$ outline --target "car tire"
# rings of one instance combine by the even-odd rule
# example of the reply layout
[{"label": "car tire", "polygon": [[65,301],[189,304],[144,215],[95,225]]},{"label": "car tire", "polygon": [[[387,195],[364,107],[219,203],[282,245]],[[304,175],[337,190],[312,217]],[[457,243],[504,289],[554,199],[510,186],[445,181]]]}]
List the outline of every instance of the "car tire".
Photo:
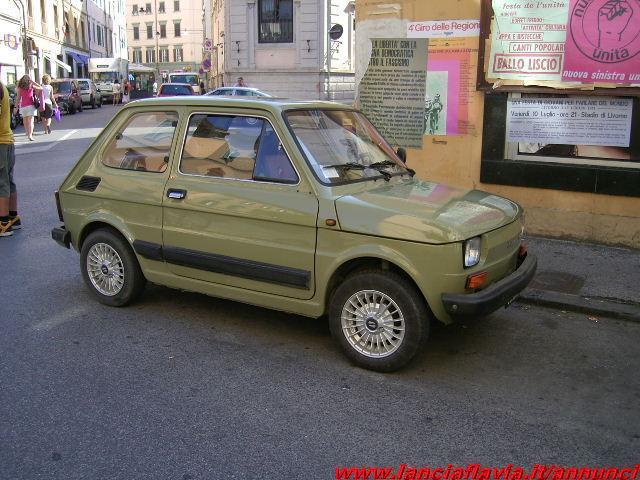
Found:
[{"label": "car tire", "polygon": [[86,285],[99,302],[106,305],[119,307],[129,304],[139,297],[147,283],[138,261],[130,245],[122,236],[110,229],[99,229],[89,234],[82,245],[80,258],[82,275]]},{"label": "car tire", "polygon": [[349,275],[335,290],[331,297],[329,308],[329,323],[332,336],[337,340],[346,356],[355,364],[366,369],[382,372],[395,371],[410,362],[428,336],[429,330],[430,314],[424,298],[410,281],[393,271],[369,270],[362,270]]},{"label": "car tire", "polygon": [[83,112],[83,106],[82,101],[80,101],[78,109],[78,112],[81,113]]},{"label": "car tire", "polygon": [[102,96],[99,101],[97,103],[98,108],[101,108],[103,104]]}]

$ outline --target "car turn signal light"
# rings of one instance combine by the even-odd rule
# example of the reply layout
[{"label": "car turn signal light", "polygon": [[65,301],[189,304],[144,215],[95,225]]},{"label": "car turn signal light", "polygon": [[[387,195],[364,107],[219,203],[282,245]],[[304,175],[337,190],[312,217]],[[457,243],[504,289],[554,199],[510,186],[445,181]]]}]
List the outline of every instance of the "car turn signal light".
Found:
[{"label": "car turn signal light", "polygon": [[486,271],[467,276],[466,287],[468,289],[475,289],[479,288],[484,285],[487,279],[488,273]]}]

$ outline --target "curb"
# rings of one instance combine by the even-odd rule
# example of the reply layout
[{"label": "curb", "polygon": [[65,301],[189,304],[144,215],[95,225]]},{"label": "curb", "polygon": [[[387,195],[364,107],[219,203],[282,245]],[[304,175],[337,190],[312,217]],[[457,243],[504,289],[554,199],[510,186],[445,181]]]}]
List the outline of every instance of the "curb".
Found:
[{"label": "curb", "polygon": [[636,304],[632,304],[622,303],[607,299],[595,298],[537,289],[531,288],[526,288],[519,296],[517,300],[522,303],[537,305],[547,307],[558,308],[565,310],[636,322],[640,322],[640,305]]}]

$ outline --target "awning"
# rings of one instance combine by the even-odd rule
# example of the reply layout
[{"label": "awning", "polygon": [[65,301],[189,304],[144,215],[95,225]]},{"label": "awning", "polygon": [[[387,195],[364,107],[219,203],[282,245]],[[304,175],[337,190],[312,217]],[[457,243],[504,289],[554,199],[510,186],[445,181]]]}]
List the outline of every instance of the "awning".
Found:
[{"label": "awning", "polygon": [[88,64],[88,61],[89,57],[72,51],[68,51],[64,53],[66,53],[72,57],[77,63],[84,64]]},{"label": "awning", "polygon": [[45,52],[44,55],[47,58],[52,62],[64,69],[69,73],[73,72],[72,71],[72,67],[67,64],[63,62],[56,58],[56,56],[50,53]]},{"label": "awning", "polygon": [[139,73],[148,73],[155,72],[155,69],[150,67],[145,66],[141,64],[134,63],[130,63],[128,68],[130,72]]}]

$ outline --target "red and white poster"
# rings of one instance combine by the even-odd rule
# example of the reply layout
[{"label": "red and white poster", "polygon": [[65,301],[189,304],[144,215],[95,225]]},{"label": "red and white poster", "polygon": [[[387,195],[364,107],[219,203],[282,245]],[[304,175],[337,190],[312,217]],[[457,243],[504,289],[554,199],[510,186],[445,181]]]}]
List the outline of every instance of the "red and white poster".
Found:
[{"label": "red and white poster", "polygon": [[593,83],[640,83],[640,0],[571,0],[570,4],[565,51],[565,60],[562,76],[563,81],[575,81]]}]

